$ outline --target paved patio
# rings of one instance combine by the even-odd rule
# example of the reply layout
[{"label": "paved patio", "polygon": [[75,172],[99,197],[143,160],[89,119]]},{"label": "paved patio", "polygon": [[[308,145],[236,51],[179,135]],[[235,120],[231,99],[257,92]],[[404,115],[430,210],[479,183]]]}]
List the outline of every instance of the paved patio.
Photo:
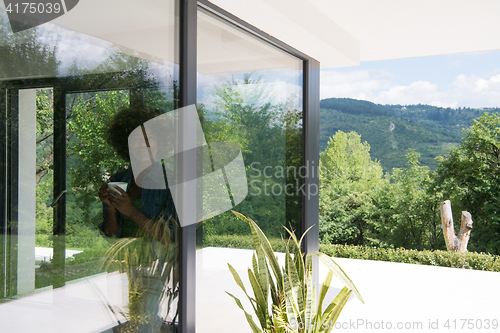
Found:
[{"label": "paved patio", "polygon": [[[500,273],[349,259],[335,259],[354,282],[365,300],[365,305],[352,296],[336,324],[343,331],[361,332],[390,331],[399,332],[442,332],[447,331],[492,332],[500,329],[485,329],[488,319],[491,327],[494,320],[500,321],[498,302],[500,295]],[[0,332],[38,332],[42,333],[65,332],[103,332],[115,325],[117,319],[108,308],[108,304],[124,307],[128,300],[126,275],[112,273],[68,283],[64,288],[55,289],[45,288],[33,294],[0,305]],[[234,281],[227,267],[228,262],[237,270],[245,283],[249,287],[246,269],[251,265],[252,250],[206,248],[197,252],[198,267],[197,286],[197,333],[251,332],[243,313],[225,291],[231,292],[241,299],[248,312],[253,311]],[[334,278],[331,292],[326,296],[331,300],[343,285]],[[320,265],[320,282],[327,273],[326,267]],[[279,259],[283,262],[283,254],[278,254]]]},{"label": "paved patio", "polygon": [[[500,297],[500,273],[406,264],[338,258],[336,261],[354,282],[365,301],[365,305],[352,295],[337,322],[337,327],[342,331],[361,332],[390,331],[399,332],[439,332],[460,330],[464,323],[463,319],[471,319],[475,329],[466,329],[472,322],[466,322],[464,332],[500,331],[500,322],[497,330],[485,329],[487,319],[500,321],[500,313],[497,308]],[[233,280],[226,263],[229,262],[237,270],[245,284],[250,290],[246,270],[251,264],[252,251],[216,248],[207,248],[198,253],[202,272],[197,285],[200,295],[197,302],[197,332],[205,333],[228,332],[251,332],[243,313],[224,291],[230,292],[241,299],[248,312],[253,313],[252,309],[245,297]],[[335,277],[327,298],[332,301],[336,294],[343,286]],[[321,264],[319,274],[321,283],[328,272],[326,266]],[[283,262],[283,255],[279,255],[279,259]],[[444,327],[448,319],[449,328]],[[482,324],[483,330],[477,329]]]}]

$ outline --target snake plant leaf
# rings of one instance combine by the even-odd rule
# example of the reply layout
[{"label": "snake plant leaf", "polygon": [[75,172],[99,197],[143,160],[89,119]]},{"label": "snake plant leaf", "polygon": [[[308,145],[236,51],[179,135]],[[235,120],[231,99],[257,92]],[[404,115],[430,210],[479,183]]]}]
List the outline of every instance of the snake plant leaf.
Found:
[{"label": "snake plant leaf", "polygon": [[309,331],[309,328],[312,324],[312,320],[315,316],[315,294],[313,281],[312,276],[312,272],[311,270],[308,274],[307,278],[306,289],[306,303],[304,316],[305,320],[305,329]]},{"label": "snake plant leaf", "polygon": [[258,262],[258,268],[259,266],[258,272],[259,282],[264,295],[264,297],[267,301],[268,297],[269,291],[269,273],[267,262],[265,255],[262,250],[257,252]]},{"label": "snake plant leaf", "polygon": [[298,333],[298,319],[299,312],[296,304],[294,298],[292,289],[289,278],[287,273],[283,273],[284,289],[285,287],[286,313],[287,317],[292,330],[294,333]]},{"label": "snake plant leaf", "polygon": [[322,309],[324,300],[328,291],[330,287],[333,276],[333,272],[329,271],[326,278],[325,279],[322,284],[320,291],[318,302],[318,314],[322,315],[321,314],[323,310]]},{"label": "snake plant leaf", "polygon": [[252,233],[252,239],[254,247],[257,251],[261,246],[261,239],[257,231],[254,227],[255,222],[249,218],[238,212],[234,211],[232,211],[236,216],[242,220],[250,225]]},{"label": "snake plant leaf", "polygon": [[[294,260],[298,276],[303,280],[303,277],[307,276],[307,273],[304,267],[304,259],[299,247],[298,246],[295,250],[294,255]],[[301,285],[305,286],[305,281],[301,281],[302,283]],[[304,297],[305,295],[305,289],[304,291]]]},{"label": "snake plant leaf", "polygon": [[242,289],[249,300],[253,308],[255,313],[258,314],[258,311],[255,304],[255,300],[250,297],[247,292],[239,275],[233,267],[228,263],[228,266],[230,270],[237,285]]},{"label": "snake plant leaf", "polygon": [[[268,273],[267,263],[266,258],[262,250],[260,250],[253,253],[252,258],[252,263],[255,276],[258,282],[263,293],[265,299],[267,299],[268,295],[269,288]],[[257,257],[256,255],[257,252]]]},{"label": "snake plant leaf", "polygon": [[302,235],[300,239],[298,245],[299,243],[299,247],[300,247],[304,238],[308,231],[314,227],[314,225],[313,225],[309,227]]},{"label": "snake plant leaf", "polygon": [[[254,244],[256,249],[261,248],[264,252],[269,261],[272,270],[275,276],[277,281],[282,281],[283,277],[279,265],[278,261],[267,238],[262,231],[255,222],[251,219],[246,217],[238,212],[232,211],[234,214],[242,220],[248,223],[251,227]],[[283,287],[281,283],[277,283],[278,292],[281,293],[283,292]]]},{"label": "snake plant leaf", "polygon": [[[295,264],[287,248],[285,256],[285,261],[286,265],[285,267],[287,275],[290,281],[290,286],[292,290],[292,294],[294,301],[297,305],[297,309],[299,314],[303,312],[305,308],[302,286],[303,281],[300,280],[297,271]],[[301,319],[299,315],[299,319]]]},{"label": "snake plant leaf", "polygon": [[364,300],[352,281],[342,269],[332,258],[325,254],[315,250],[312,254],[319,258],[331,271],[333,271],[336,276],[340,279],[342,283],[354,292],[354,293],[361,302],[364,303]]},{"label": "snake plant leaf", "polygon": [[119,254],[125,249],[127,249],[128,245],[136,241],[138,239],[136,238],[122,238],[114,243],[106,252],[101,267],[107,270],[113,261],[114,261],[118,254]]},{"label": "snake plant leaf", "polygon": [[[292,241],[292,245],[294,257],[294,263],[296,267],[297,273],[298,276],[303,280],[303,279],[306,275],[304,271],[304,260],[303,256],[299,242],[296,237],[295,233],[294,233],[287,228],[285,227],[286,230],[289,234]],[[303,296],[305,299],[305,290],[303,290]],[[301,285],[305,285],[303,281],[301,281]]]},{"label": "snake plant leaf", "polygon": [[252,256],[252,265],[254,272],[257,277],[259,277],[259,265],[258,267],[255,251]]},{"label": "snake plant leaf", "polygon": [[254,333],[262,333],[262,330],[259,329],[255,323],[251,315],[246,312],[243,307],[240,300],[231,294],[227,292],[226,293],[233,298],[238,306],[245,314],[247,321],[249,324],[253,332]]},{"label": "snake plant leaf", "polygon": [[[266,264],[267,274],[268,278],[269,276],[268,282],[269,280],[270,291],[273,305],[277,305],[280,304],[280,296],[278,293],[276,288],[272,277],[268,266]],[[282,284],[282,281],[276,282],[278,285],[278,283]]]},{"label": "snake plant leaf", "polygon": [[344,295],[348,293],[349,291],[350,290],[346,287],[344,287],[337,295],[335,298],[328,306],[325,310],[323,314],[323,319],[327,318],[328,315],[332,310],[340,301]]},{"label": "snake plant leaf", "polygon": [[291,325],[289,324],[285,309],[286,305],[286,301],[284,299],[283,301],[279,306],[277,305],[273,305],[273,318],[274,332],[272,333],[288,333],[293,332],[290,327]]},{"label": "snake plant leaf", "polygon": [[312,271],[313,269],[313,263],[312,256],[310,255],[306,255],[305,260],[305,272]]},{"label": "snake plant leaf", "polygon": [[328,327],[325,333],[327,333],[331,332],[340,314],[348,300],[353,291],[354,290],[350,290],[342,296],[339,300],[338,304],[333,308],[327,319]]},{"label": "snake plant leaf", "polygon": [[257,308],[257,313],[256,313],[263,328],[267,327],[267,322],[269,318],[268,307],[267,299],[265,299],[262,291],[255,275],[251,269],[248,269],[248,275],[255,297],[256,304]]},{"label": "snake plant leaf", "polygon": [[233,267],[228,263],[228,265],[229,269],[232,274],[235,281],[240,288],[246,293],[246,290],[242,281],[239,275]]}]

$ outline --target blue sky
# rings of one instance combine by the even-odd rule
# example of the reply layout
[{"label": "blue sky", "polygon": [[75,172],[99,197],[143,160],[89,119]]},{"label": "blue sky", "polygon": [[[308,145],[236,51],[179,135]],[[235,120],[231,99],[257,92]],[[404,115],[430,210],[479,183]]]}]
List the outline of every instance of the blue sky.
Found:
[{"label": "blue sky", "polygon": [[345,97],[368,100],[376,103],[387,104],[427,104],[450,107],[500,107],[500,50],[493,51],[393,60],[362,63],[358,66],[321,70],[321,98],[338,97]]}]

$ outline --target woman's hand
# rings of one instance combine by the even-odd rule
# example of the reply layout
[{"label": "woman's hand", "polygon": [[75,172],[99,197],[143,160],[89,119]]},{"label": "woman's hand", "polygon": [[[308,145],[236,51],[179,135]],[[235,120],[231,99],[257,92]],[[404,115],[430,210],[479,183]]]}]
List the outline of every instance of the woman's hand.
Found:
[{"label": "woman's hand", "polygon": [[[133,220],[141,229],[144,228],[149,219],[134,206],[128,194],[118,186],[114,185],[114,187],[120,194],[117,193],[108,188],[108,184],[107,183],[101,186],[99,190],[99,197],[102,202],[108,205],[107,213],[103,225],[103,231],[108,236],[113,236],[117,234],[119,230],[119,224],[116,217],[115,208],[122,214],[127,216]],[[108,183],[111,181],[107,180]]]},{"label": "woman's hand", "polygon": [[[123,214],[131,218],[139,212],[135,207],[132,202],[128,194],[122,189],[118,186],[114,184],[114,188],[121,194],[116,193],[112,194],[111,190],[108,188],[106,188],[108,195],[106,198],[109,203],[109,205],[115,208]],[[104,185],[107,187],[107,184]]]},{"label": "woman's hand", "polygon": [[109,180],[109,178],[106,183],[101,186],[98,193],[99,199],[104,203],[109,206],[110,204],[109,199],[111,196],[107,183],[111,182]]}]

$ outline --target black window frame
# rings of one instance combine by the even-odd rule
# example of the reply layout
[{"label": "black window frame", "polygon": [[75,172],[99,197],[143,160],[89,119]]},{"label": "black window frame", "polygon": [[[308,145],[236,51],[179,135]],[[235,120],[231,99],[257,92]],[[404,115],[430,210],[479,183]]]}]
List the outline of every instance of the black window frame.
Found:
[{"label": "black window frame", "polygon": [[[248,32],[262,40],[273,45],[303,61],[303,165],[307,167],[307,175],[304,181],[306,189],[317,188],[319,193],[319,175],[310,168],[314,166],[319,166],[319,103],[320,65],[318,61],[288,45],[208,1],[204,0],[180,0],[180,73],[179,77],[180,85],[180,107],[195,104],[197,99],[196,81],[197,67],[197,14],[199,7]],[[180,257],[181,271],[180,276],[179,311],[180,322],[179,327],[181,333],[195,333],[196,326],[196,226],[193,224],[187,227],[182,228],[180,243],[181,252]],[[319,194],[303,196],[303,202],[302,231],[312,227],[303,239],[303,252],[308,253],[319,250]],[[317,270],[314,277],[317,282]]]}]

